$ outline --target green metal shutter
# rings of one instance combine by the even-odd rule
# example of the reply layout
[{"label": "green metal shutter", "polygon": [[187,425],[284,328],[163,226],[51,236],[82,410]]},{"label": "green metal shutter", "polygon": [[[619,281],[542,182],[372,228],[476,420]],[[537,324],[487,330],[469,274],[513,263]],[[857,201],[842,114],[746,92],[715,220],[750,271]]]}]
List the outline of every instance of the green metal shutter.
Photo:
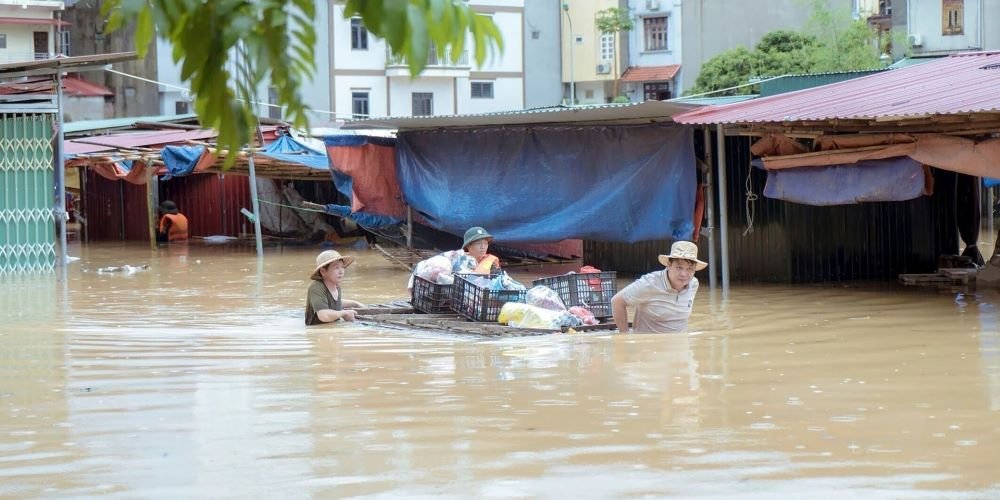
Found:
[{"label": "green metal shutter", "polygon": [[54,270],[55,260],[55,227],[53,214],[54,196],[53,115],[49,113],[0,113],[0,276]]}]

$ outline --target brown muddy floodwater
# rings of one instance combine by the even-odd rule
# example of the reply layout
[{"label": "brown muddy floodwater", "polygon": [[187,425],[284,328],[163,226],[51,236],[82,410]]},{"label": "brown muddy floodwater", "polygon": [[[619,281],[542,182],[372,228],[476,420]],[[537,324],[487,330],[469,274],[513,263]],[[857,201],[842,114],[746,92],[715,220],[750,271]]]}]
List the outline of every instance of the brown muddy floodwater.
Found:
[{"label": "brown muddy floodwater", "polygon": [[[529,338],[489,339],[386,330],[354,323],[305,329],[301,310],[316,248],[268,248],[261,263],[251,249],[193,245],[186,250],[94,245],[71,248],[82,259],[69,265],[64,283],[53,277],[7,278],[0,286],[0,497],[220,498],[441,497],[565,498],[656,497],[840,498],[1000,498],[1000,296],[995,292],[961,292],[879,286],[734,286],[727,299],[702,285],[688,335],[573,334]],[[403,297],[407,275],[370,250],[359,250],[344,287],[345,296],[372,303]],[[98,267],[149,264],[148,271],[99,274]],[[514,271],[523,282],[547,270]]]}]

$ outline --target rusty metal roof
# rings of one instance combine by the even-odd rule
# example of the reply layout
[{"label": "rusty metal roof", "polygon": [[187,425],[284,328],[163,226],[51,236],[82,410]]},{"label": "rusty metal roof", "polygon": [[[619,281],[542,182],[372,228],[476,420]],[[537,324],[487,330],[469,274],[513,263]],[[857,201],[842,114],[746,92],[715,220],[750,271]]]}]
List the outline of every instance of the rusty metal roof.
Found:
[{"label": "rusty metal roof", "polygon": [[648,66],[644,67],[638,66],[628,68],[623,75],[621,81],[636,83],[658,81],[671,81],[682,66],[676,65],[654,66]]},{"label": "rusty metal roof", "polygon": [[728,105],[708,107],[673,116],[675,122],[695,125],[710,124],[771,123],[861,119],[873,119],[889,121],[938,115],[1000,112],[1000,51],[956,54],[923,64],[906,67],[828,85]]}]

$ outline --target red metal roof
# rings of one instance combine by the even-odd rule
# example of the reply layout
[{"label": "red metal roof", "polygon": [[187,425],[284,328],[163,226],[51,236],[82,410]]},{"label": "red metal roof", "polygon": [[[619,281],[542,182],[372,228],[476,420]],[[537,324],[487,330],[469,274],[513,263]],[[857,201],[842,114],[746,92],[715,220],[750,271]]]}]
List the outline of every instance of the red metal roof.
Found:
[{"label": "red metal roof", "polygon": [[124,149],[149,146],[182,143],[189,140],[196,141],[202,141],[208,139],[214,139],[218,134],[212,130],[158,130],[115,135],[96,136],[74,139],[73,142],[106,146]]},{"label": "red metal roof", "polygon": [[622,78],[622,82],[638,82],[667,81],[672,80],[680,68],[680,65],[667,65],[665,66],[660,66],[630,67],[624,74]]},{"label": "red metal roof", "polygon": [[[54,91],[54,81],[50,78],[11,82],[0,84],[0,94],[15,94],[19,95],[32,94],[44,94],[51,95]],[[115,95],[112,91],[106,87],[86,81],[76,77],[66,76],[63,80],[63,91],[67,96],[76,97],[98,97]]]},{"label": "red metal roof", "polygon": [[726,105],[711,106],[673,116],[675,123],[690,124],[776,123],[796,121],[819,121],[833,119],[890,119],[922,116],[1000,111],[1000,52],[976,52],[952,55],[933,61],[818,87]]}]

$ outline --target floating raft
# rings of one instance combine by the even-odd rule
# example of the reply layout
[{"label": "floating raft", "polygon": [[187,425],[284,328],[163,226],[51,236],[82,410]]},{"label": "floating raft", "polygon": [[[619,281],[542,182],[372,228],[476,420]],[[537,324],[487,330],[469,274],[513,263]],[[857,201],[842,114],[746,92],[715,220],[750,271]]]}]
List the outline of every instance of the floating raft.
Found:
[{"label": "floating raft", "polygon": [[605,330],[612,331],[617,329],[613,323],[608,323],[570,328],[549,329],[520,328],[496,323],[476,322],[470,321],[457,314],[425,314],[415,310],[407,301],[397,301],[389,304],[374,305],[364,309],[357,309],[357,320],[363,322],[385,327],[439,333],[447,333],[496,337],[517,337],[586,332]]},{"label": "floating raft", "polygon": [[966,286],[975,281],[976,269],[949,269],[941,268],[937,273],[923,274],[903,274],[899,275],[900,282],[906,285],[954,286]]}]

